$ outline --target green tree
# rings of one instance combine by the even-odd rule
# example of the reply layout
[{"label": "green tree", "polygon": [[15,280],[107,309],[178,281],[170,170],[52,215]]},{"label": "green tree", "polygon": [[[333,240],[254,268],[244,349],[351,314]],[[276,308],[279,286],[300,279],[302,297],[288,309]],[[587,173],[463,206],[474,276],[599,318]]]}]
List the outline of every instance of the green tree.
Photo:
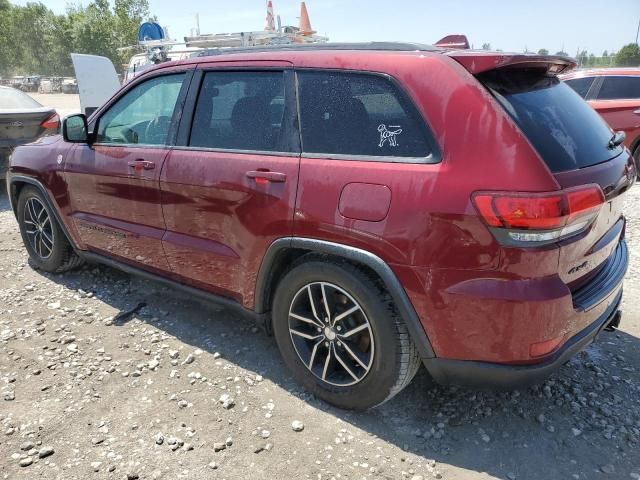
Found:
[{"label": "green tree", "polygon": [[482,46],[482,50],[491,50],[491,44],[489,43],[483,43]]},{"label": "green tree", "polygon": [[26,74],[32,74],[36,73],[51,74],[51,64],[48,59],[53,43],[52,22],[54,15],[43,3],[27,3],[26,6],[12,9],[12,34],[16,59],[19,59],[18,72]]},{"label": "green tree", "polygon": [[617,66],[640,66],[640,46],[634,43],[624,45],[620,50],[615,57],[615,62]]},{"label": "green tree", "polygon": [[549,51],[547,49],[541,48],[543,49],[538,50],[538,54],[541,55],[545,55],[543,56],[549,55]]},{"label": "green tree", "polygon": [[569,55],[568,53],[562,50],[555,52],[556,57],[557,56],[563,56],[568,57]]},{"label": "green tree", "polygon": [[8,0],[0,0],[0,76],[5,76],[10,72],[14,64],[14,49],[11,47],[12,43],[12,7]]}]

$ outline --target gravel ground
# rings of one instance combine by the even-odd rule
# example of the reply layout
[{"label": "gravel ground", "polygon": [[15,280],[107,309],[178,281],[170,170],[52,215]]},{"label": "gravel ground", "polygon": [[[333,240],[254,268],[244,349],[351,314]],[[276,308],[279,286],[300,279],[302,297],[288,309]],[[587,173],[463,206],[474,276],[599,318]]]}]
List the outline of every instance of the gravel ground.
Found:
[{"label": "gravel ground", "polygon": [[[640,252],[640,186],[635,186],[627,198],[628,236],[633,259],[626,283],[621,330],[605,334],[543,384],[527,389],[500,394],[434,386],[423,369],[407,389],[386,405],[361,415],[337,410],[306,394],[288,375],[273,341],[252,323],[216,306],[206,305],[160,286],[105,267],[90,266],[62,275],[48,275],[30,268],[6,194],[0,194],[0,476],[5,479],[254,479],[258,478],[309,479],[586,479],[640,479],[640,278],[637,257]],[[147,304],[127,319],[117,316],[142,304]]]}]

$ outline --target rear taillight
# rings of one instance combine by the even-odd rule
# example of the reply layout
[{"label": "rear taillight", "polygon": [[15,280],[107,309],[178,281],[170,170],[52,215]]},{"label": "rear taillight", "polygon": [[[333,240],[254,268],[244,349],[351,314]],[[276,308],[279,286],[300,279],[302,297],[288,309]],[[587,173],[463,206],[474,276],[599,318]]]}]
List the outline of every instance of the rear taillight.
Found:
[{"label": "rear taillight", "polygon": [[555,192],[541,193],[477,192],[472,197],[474,205],[500,242],[506,244],[518,246],[536,246],[555,242],[584,231],[596,217],[605,200],[601,188],[597,185],[588,185]]},{"label": "rear taillight", "polygon": [[58,129],[60,125],[60,118],[58,114],[54,113],[40,124],[41,127],[45,129]]}]

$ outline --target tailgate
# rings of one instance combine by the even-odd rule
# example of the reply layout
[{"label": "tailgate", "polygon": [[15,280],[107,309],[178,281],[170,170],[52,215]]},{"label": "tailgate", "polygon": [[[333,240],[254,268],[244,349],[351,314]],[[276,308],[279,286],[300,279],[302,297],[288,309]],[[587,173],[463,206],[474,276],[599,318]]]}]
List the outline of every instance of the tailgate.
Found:
[{"label": "tailgate", "polygon": [[590,229],[578,237],[569,239],[560,244],[559,275],[572,291],[576,291],[592,280],[606,264],[618,247],[625,230],[625,221],[623,216],[624,194],[633,183],[635,177],[632,158],[626,151],[615,158],[604,163],[576,170],[556,173],[555,177],[562,188],[568,188],[588,184],[599,184],[605,195],[605,201]]},{"label": "tailgate", "polygon": [[[473,55],[456,52],[454,58],[465,66],[489,90],[496,100],[509,114],[538,153],[563,192],[587,190],[593,192],[600,188],[604,200],[591,205],[585,222],[568,220],[575,233],[570,232],[555,243],[559,249],[558,274],[574,293],[587,286],[601,284],[601,293],[592,297],[593,302],[602,300],[618,286],[627,265],[626,250],[619,240],[624,237],[623,195],[635,181],[635,169],[632,156],[620,143],[620,139],[588,104],[568,86],[558,80],[555,70],[571,66],[570,60],[557,57],[501,56],[494,54],[482,55],[474,62]],[[616,267],[613,277],[605,269]],[[616,265],[606,263],[617,258]],[[617,277],[615,284],[609,284]],[[577,212],[580,204],[576,203]]]}]

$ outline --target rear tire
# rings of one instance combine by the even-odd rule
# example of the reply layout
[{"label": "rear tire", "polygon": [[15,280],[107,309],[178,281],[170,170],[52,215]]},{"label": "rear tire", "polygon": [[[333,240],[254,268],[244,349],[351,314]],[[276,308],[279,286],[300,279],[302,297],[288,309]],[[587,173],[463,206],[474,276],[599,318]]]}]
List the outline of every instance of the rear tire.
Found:
[{"label": "rear tire", "polygon": [[18,200],[17,211],[19,227],[23,241],[33,266],[46,272],[59,273],[76,268],[83,263],[82,259],[76,254],[57,221],[46,200],[38,189],[28,185],[22,189]]},{"label": "rear tire", "polygon": [[306,256],[296,263],[279,283],[275,295],[272,312],[273,329],[275,338],[285,363],[291,371],[295,379],[316,396],[340,408],[362,410],[379,405],[389,400],[410,383],[420,365],[420,359],[404,323],[397,314],[389,295],[376,279],[358,267],[345,262],[333,262],[324,258]]}]

